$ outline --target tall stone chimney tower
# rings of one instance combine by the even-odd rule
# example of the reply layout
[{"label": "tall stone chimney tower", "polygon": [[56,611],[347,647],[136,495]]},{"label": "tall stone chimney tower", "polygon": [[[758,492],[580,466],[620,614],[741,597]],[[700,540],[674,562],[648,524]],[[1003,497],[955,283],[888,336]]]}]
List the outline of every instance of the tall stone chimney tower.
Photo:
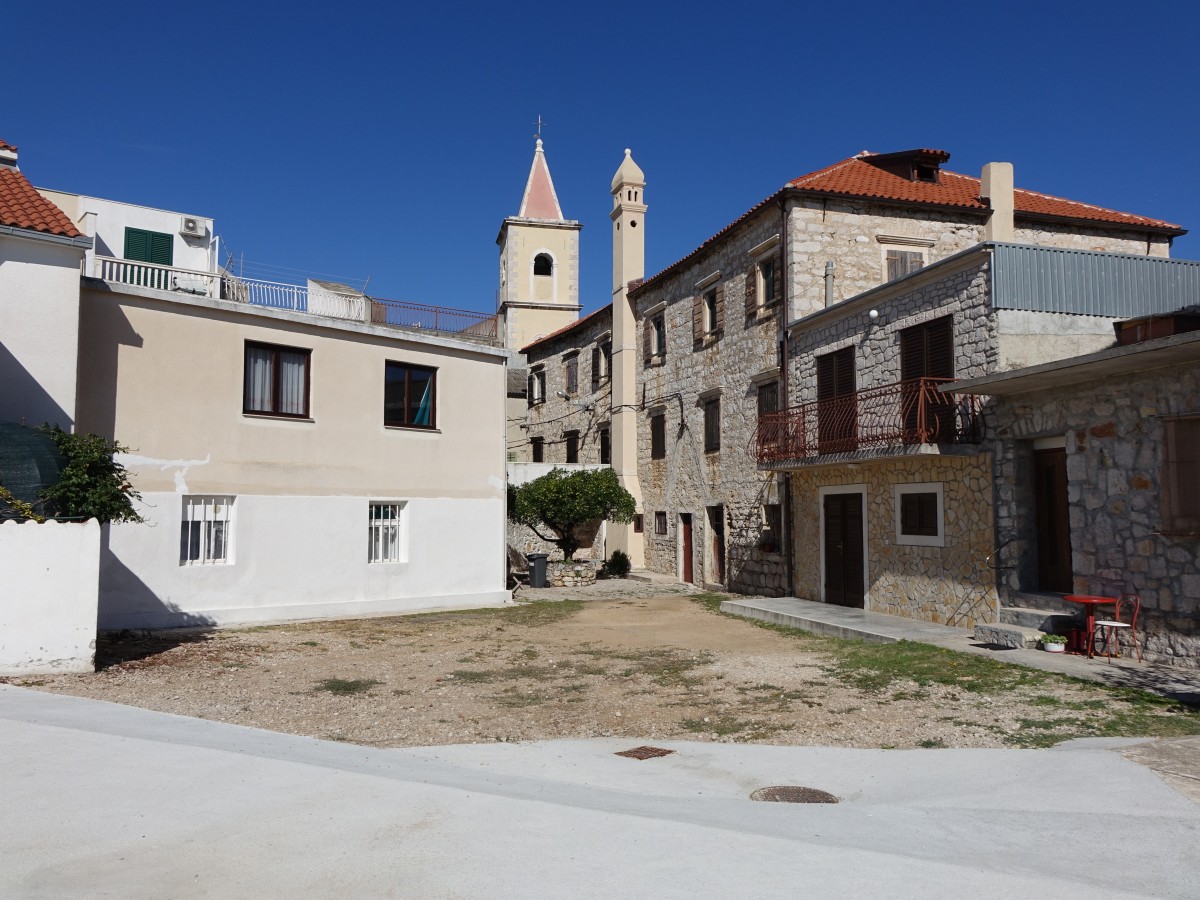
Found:
[{"label": "tall stone chimney tower", "polygon": [[[644,219],[647,207],[644,201],[645,176],[626,148],[625,158],[613,178],[611,187],[614,203],[610,216],[613,222],[612,393],[612,466],[621,484],[634,498],[642,512],[637,460],[637,441],[640,412],[637,408],[637,388],[638,340],[636,315],[628,297],[629,283],[644,278]],[[632,524],[612,525],[608,533],[610,545],[627,553],[634,568],[645,567],[643,536],[635,533]]]}]

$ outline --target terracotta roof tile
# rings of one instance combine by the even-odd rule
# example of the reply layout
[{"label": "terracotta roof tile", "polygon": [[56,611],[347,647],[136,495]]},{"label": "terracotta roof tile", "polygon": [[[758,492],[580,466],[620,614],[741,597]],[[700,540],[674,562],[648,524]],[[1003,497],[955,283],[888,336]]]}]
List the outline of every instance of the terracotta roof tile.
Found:
[{"label": "terracotta roof tile", "polygon": [[0,140],[0,151],[8,151],[16,154],[18,148],[16,146],[9,143],[1,139]]},{"label": "terracotta roof tile", "polygon": [[6,166],[0,166],[0,224],[19,228],[68,237],[81,237],[80,233],[61,209],[38,193],[19,170]]},{"label": "terracotta roof tile", "polygon": [[[914,181],[868,161],[884,162],[911,155],[940,163],[949,158],[948,152],[934,149],[920,149],[896,154],[872,154],[867,151],[788,182],[782,189],[759,203],[705,241],[697,248],[632,289],[631,293],[663,277],[710,246],[722,236],[790,190],[943,207],[959,208],[982,212],[990,208],[979,197],[980,179],[939,168],[939,182]],[[1048,216],[1113,226],[1125,226],[1163,231],[1172,234],[1186,233],[1181,226],[1158,219],[1118,211],[1018,188],[1014,188],[1015,215]]]},{"label": "terracotta roof tile", "polygon": [[611,312],[612,304],[610,303],[605,306],[549,334],[535,340],[521,348],[519,352],[526,353],[530,349],[563,335],[602,314]]}]

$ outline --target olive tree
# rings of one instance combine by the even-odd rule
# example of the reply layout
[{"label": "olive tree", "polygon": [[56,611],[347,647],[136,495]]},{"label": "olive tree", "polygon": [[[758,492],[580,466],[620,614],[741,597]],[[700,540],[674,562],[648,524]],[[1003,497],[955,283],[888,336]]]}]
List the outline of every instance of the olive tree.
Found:
[{"label": "olive tree", "polygon": [[[585,470],[569,473],[565,470],[556,468],[549,473],[509,491],[509,519],[531,528],[539,537],[559,547],[568,561],[581,544],[575,532],[582,526],[602,519],[624,524],[632,520],[636,510],[635,500],[620,484],[612,469]],[[538,529],[543,526],[555,535],[551,537]]]}]

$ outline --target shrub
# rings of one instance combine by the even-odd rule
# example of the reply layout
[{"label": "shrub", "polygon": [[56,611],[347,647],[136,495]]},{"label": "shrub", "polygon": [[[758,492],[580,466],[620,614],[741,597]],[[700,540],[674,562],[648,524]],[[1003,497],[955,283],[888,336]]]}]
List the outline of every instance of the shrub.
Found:
[{"label": "shrub", "polygon": [[38,429],[52,440],[66,461],[58,482],[44,491],[41,498],[54,516],[64,518],[95,518],[102,524],[113,522],[144,522],[133,506],[133,501],[141,499],[139,493],[131,486],[126,468],[114,459],[114,454],[128,452],[128,448],[93,434],[68,433],[57,425],[43,425]]},{"label": "shrub", "polygon": [[618,548],[612,552],[610,557],[606,562],[603,570],[606,577],[619,578],[624,578],[629,574],[631,567],[631,563],[628,555]]}]

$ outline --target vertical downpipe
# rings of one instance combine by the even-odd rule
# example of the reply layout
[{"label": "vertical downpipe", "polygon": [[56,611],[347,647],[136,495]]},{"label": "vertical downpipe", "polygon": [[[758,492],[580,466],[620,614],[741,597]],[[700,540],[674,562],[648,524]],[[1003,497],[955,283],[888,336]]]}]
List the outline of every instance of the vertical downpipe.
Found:
[{"label": "vertical downpipe", "polygon": [[834,295],[835,265],[834,261],[828,260],[825,265],[824,283],[825,295],[825,307],[827,308],[833,305],[834,301]]}]

